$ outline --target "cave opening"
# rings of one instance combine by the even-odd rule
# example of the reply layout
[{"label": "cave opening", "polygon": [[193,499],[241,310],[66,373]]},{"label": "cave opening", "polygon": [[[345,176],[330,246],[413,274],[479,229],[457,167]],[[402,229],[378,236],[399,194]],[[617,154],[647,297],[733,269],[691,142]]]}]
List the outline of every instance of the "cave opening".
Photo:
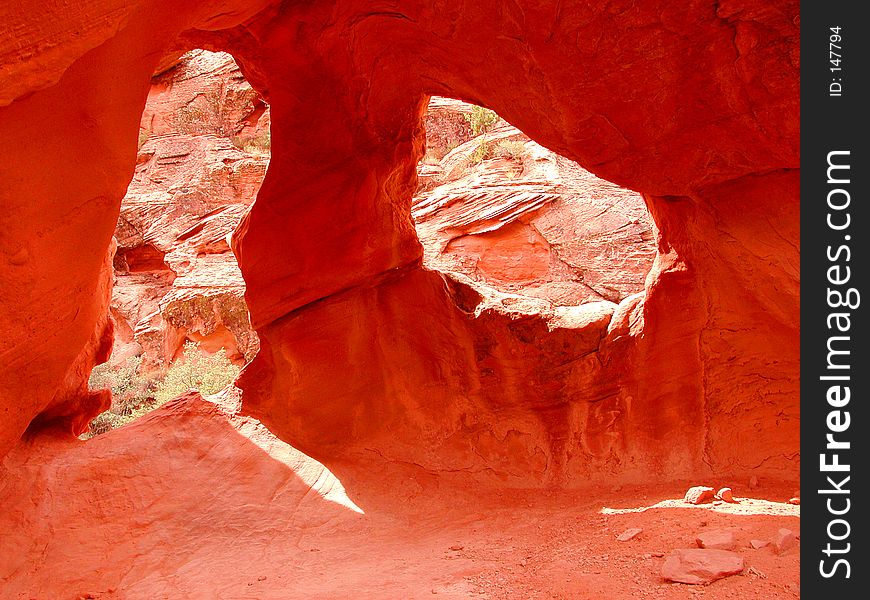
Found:
[{"label": "cave opening", "polygon": [[[351,597],[629,597],[681,595],[672,564],[711,530],[730,529],[749,570],[704,589],[714,599],[745,592],[778,599],[799,592],[797,530],[799,452],[799,56],[797,4],[692,4],[673,9],[658,2],[333,2],[49,3],[37,8],[13,0],[0,68],[1,217],[0,387],[0,520],[0,576],[9,595],[60,597]],[[88,373],[108,356],[115,340],[119,361],[151,355],[179,365],[187,343],[235,357],[241,398],[182,394],[148,416],[88,441],[72,440],[108,405],[107,392],[87,389]],[[197,80],[195,68],[158,62],[167,50],[227,50],[268,105],[253,102],[244,128],[223,127],[227,87],[195,91],[173,108],[172,92]],[[453,107],[466,140],[424,140],[423,111],[451,96],[481,105]],[[537,145],[572,159],[610,181],[642,192],[657,229],[625,201]],[[143,216],[120,202],[132,178],[158,210]],[[208,176],[235,183],[255,203],[223,202]],[[236,318],[258,333],[252,361],[241,348]],[[602,195],[578,221],[571,198],[593,189]],[[210,284],[244,279],[205,299],[195,281],[207,270]],[[129,292],[112,306],[112,237],[116,238],[115,273]],[[629,279],[599,273],[593,265],[621,263]],[[509,132],[484,106],[495,110],[537,143]],[[653,238],[658,250],[642,290],[638,286]],[[171,209],[174,198],[196,207],[194,218]],[[220,266],[231,245],[240,267]],[[136,133],[148,95],[154,109]],[[632,242],[628,257],[606,241]],[[218,146],[235,159],[211,161]],[[203,177],[180,172],[195,161]],[[255,126],[269,115],[268,139]]]},{"label": "cave opening", "polygon": [[418,167],[418,187],[412,202],[412,215],[424,252],[424,266],[433,270],[457,275],[473,285],[487,287],[507,296],[518,294],[547,301],[556,306],[571,306],[600,301],[618,303],[631,295],[641,293],[656,252],[656,227],[641,195],[596,177],[571,160],[540,145],[488,108],[436,95],[429,100],[425,118],[427,149]]},{"label": "cave opening", "polygon": [[[96,419],[86,437],[112,429],[158,406],[186,386],[212,393],[216,387],[202,384],[203,375],[227,385],[258,353],[259,339],[248,317],[244,281],[229,240],[255,199],[271,159],[271,109],[250,85],[230,54],[197,49],[163,62],[154,74],[140,123],[136,169],[122,204],[115,235],[114,286],[110,310],[115,325],[114,348],[109,361],[93,369],[91,388],[113,388],[114,407]],[[538,144],[490,109],[447,97],[432,96],[425,110],[426,151],[417,166],[417,184],[410,210],[422,249],[424,266],[507,306],[529,299],[544,312],[592,303],[617,304],[641,291],[655,254],[655,225],[640,195],[598,178],[572,161]],[[175,387],[164,384],[173,365],[186,372],[170,375]]]},{"label": "cave opening", "polygon": [[112,388],[113,407],[95,419],[84,438],[123,425],[191,388],[210,395],[226,387],[237,376],[241,366],[255,357],[259,345],[256,331],[251,327],[244,298],[245,284],[230,245],[230,236],[255,198],[268,166],[271,144],[269,107],[247,81],[230,54],[196,49],[164,60],[152,77],[139,128],[136,168],[123,200],[115,232],[114,281],[110,310],[114,325],[114,349],[107,362],[94,368],[88,385],[93,389]]}]

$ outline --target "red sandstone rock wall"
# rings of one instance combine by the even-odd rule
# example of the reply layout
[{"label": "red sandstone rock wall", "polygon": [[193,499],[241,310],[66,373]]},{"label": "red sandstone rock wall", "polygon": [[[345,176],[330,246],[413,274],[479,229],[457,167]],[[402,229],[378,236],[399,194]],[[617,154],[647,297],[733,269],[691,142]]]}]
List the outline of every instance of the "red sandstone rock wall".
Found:
[{"label": "red sandstone rock wall", "polygon": [[[796,472],[798,445],[798,3],[789,1],[591,3],[582,2],[446,3],[403,0],[384,8],[365,3],[281,5],[202,1],[179,7],[146,2],[29,9],[20,1],[5,5],[0,16],[20,38],[0,37],[2,104],[0,111],[1,290],[3,410],[2,453],[14,443],[33,420],[61,418],[77,432],[102,403],[81,391],[88,366],[106,352],[107,252],[117,211],[135,164],[137,125],[158,60],[170,50],[197,46],[229,50],[272,109],[273,157],[259,196],[234,241],[262,351],[241,377],[245,406],[286,439],[322,458],[375,456],[516,481],[568,481],[577,474],[626,471],[684,474],[706,470]],[[658,229],[658,256],[642,297],[630,295],[614,310],[560,319],[517,308],[490,310],[468,289],[421,268],[421,253],[410,214],[418,160],[423,154],[422,113],[428,94],[457,97],[491,107],[534,139],[600,175],[644,194]]]},{"label": "red sandstone rock wall", "polygon": [[[424,265],[429,269],[464,275],[473,281],[506,294],[517,294],[545,299],[558,306],[605,300],[617,303],[629,295],[641,292],[655,254],[655,227],[641,196],[602,180],[572,162],[535,143],[517,129],[501,121],[491,130],[476,136],[456,127],[471,107],[463,102],[435,97],[429,103],[426,120],[427,155],[418,168],[419,189],[413,200],[412,213],[424,252]],[[428,150],[434,141],[437,156],[444,147],[454,146],[437,161]]]},{"label": "red sandstone rock wall", "polygon": [[244,282],[227,240],[256,196],[268,164],[268,147],[255,146],[269,140],[269,109],[245,80],[229,54],[195,51],[186,54],[153,79],[140,124],[140,144],[135,172],[123,201],[116,231],[115,284],[111,309],[117,328],[112,362],[119,362],[128,356],[142,354],[146,368],[163,368],[180,353],[185,340],[196,341],[202,351],[215,352],[225,348],[228,357],[240,364],[253,358],[259,348],[256,333],[251,329],[244,300]]}]

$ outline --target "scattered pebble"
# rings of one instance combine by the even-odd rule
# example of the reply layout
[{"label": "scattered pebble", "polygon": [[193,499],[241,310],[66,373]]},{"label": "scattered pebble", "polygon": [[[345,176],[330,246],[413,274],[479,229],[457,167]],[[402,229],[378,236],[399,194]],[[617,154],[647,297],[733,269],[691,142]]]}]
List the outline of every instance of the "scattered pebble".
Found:
[{"label": "scattered pebble", "polygon": [[750,542],[750,546],[754,549],[760,549],[765,547],[769,545],[771,541],[756,539],[752,539]]},{"label": "scattered pebble", "polygon": [[716,497],[727,503],[738,503],[738,501],[734,499],[732,489],[729,487],[723,487],[716,493]]},{"label": "scattered pebble", "polygon": [[661,574],[667,580],[690,584],[706,584],[721,578],[741,573],[744,569],[744,561],[740,555],[730,551],[714,549],[678,549],[671,552],[666,558],[663,564]]},{"label": "scattered pebble", "polygon": [[788,500],[789,505],[790,504],[795,505],[800,505],[800,497],[793,497]]},{"label": "scattered pebble", "polygon": [[748,573],[756,576],[761,579],[765,579],[767,578],[766,574],[765,574],[753,566],[750,566],[747,570]]},{"label": "scattered pebble", "polygon": [[640,528],[629,528],[619,535],[616,539],[621,542],[625,542],[630,540],[634,538],[640,534],[644,530]]},{"label": "scattered pebble", "polygon": [[777,554],[781,554],[797,544],[796,534],[792,531],[785,528],[780,528],[773,542],[774,548]]},{"label": "scattered pebble", "polygon": [[701,548],[727,550],[733,550],[737,547],[733,532],[727,530],[717,529],[712,529],[696,535],[696,544]]},{"label": "scattered pebble", "polygon": [[454,551],[460,551],[464,549],[464,546],[457,544],[449,547],[449,550]]},{"label": "scattered pebble", "polygon": [[687,502],[691,504],[696,505],[712,500],[715,495],[715,491],[712,487],[704,486],[696,486],[689,489],[686,493],[684,499]]}]

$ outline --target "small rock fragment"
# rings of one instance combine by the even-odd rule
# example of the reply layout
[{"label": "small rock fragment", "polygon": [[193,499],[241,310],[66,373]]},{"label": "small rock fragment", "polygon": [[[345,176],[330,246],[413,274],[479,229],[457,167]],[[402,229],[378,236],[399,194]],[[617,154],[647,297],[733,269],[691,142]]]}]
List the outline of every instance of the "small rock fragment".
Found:
[{"label": "small rock fragment", "polygon": [[621,542],[629,541],[634,538],[644,530],[640,528],[629,528],[619,535],[616,539]]},{"label": "small rock fragment", "polygon": [[750,566],[747,570],[748,573],[754,575],[759,578],[762,579],[766,579],[767,575],[753,566]]},{"label": "small rock fragment", "polygon": [[781,554],[794,546],[797,542],[796,534],[792,531],[785,528],[780,528],[773,542],[774,548],[777,554]]},{"label": "small rock fragment", "polygon": [[744,568],[744,562],[741,556],[734,552],[715,549],[678,549],[671,552],[666,558],[663,564],[661,573],[664,578],[671,581],[690,584],[706,584],[724,577],[741,573]]},{"label": "small rock fragment", "polygon": [[790,504],[795,505],[800,505],[800,497],[793,497],[788,500],[789,505]]},{"label": "small rock fragment", "polygon": [[737,503],[737,500],[734,499],[732,489],[729,487],[723,487],[716,493],[716,497],[727,503]]},{"label": "small rock fragment", "polygon": [[716,494],[712,487],[704,486],[695,486],[688,490],[685,495],[684,500],[689,503],[695,505],[703,503],[712,500]]},{"label": "small rock fragment", "polygon": [[449,547],[449,550],[452,551],[460,551],[464,549],[464,546],[457,544]]},{"label": "small rock fragment", "polygon": [[763,548],[769,545],[771,541],[756,539],[752,539],[750,542],[750,546],[754,549],[758,549]]},{"label": "small rock fragment", "polygon": [[737,547],[733,532],[727,530],[713,529],[704,532],[696,536],[696,543],[701,548],[728,550],[733,550]]}]

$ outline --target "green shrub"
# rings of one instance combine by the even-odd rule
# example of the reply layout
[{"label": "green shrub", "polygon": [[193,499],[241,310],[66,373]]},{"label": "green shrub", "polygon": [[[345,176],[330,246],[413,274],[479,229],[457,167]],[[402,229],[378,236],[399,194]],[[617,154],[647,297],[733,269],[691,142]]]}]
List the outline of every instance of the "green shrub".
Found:
[{"label": "green shrub", "polygon": [[141,357],[130,357],[122,364],[114,367],[107,363],[95,366],[92,371],[88,382],[90,390],[111,389],[113,398],[111,408],[98,416],[91,422],[90,430],[81,437],[86,439],[121,426],[148,411],[143,409],[153,401],[156,379],[152,374],[140,374]]},{"label": "green shrub", "polygon": [[155,396],[157,406],[190,390],[197,390],[203,395],[213,394],[223,389],[235,379],[240,369],[227,358],[223,349],[211,356],[205,356],[198,351],[196,344],[188,342],[185,345],[182,357],[172,364],[162,381],[158,383]]},{"label": "green shrub", "polygon": [[238,148],[249,154],[261,155],[270,153],[271,149],[271,136],[270,131],[266,130],[257,135],[235,136],[232,139],[232,143]]},{"label": "green shrub", "polygon": [[141,364],[141,356],[128,357],[124,363],[116,367],[106,363],[94,367],[89,378],[89,388],[93,390],[102,389],[111,389],[114,400],[114,408],[127,410],[127,406],[135,405],[148,398],[148,394],[152,387],[152,381],[139,373]]},{"label": "green shrub", "polygon": [[99,365],[94,368],[89,379],[89,386],[92,390],[111,389],[113,396],[112,408],[98,416],[91,422],[89,431],[80,437],[84,440],[124,425],[157,408],[173,398],[190,390],[197,390],[203,395],[214,394],[233,382],[241,369],[227,360],[224,349],[211,356],[201,355],[195,343],[186,343],[181,359],[173,363],[162,379],[152,374],[140,374],[141,357],[130,357],[121,365],[113,367],[108,364]]},{"label": "green shrub", "polygon": [[468,121],[471,126],[472,132],[475,135],[488,132],[499,119],[498,114],[494,111],[476,105],[471,108],[470,113],[463,113],[464,118]]},{"label": "green shrub", "polygon": [[500,140],[497,145],[497,155],[515,160],[520,160],[524,154],[525,148],[525,143],[518,140]]},{"label": "green shrub", "polygon": [[474,151],[470,154],[468,159],[469,165],[475,165],[492,156],[492,144],[485,139],[481,139]]}]

